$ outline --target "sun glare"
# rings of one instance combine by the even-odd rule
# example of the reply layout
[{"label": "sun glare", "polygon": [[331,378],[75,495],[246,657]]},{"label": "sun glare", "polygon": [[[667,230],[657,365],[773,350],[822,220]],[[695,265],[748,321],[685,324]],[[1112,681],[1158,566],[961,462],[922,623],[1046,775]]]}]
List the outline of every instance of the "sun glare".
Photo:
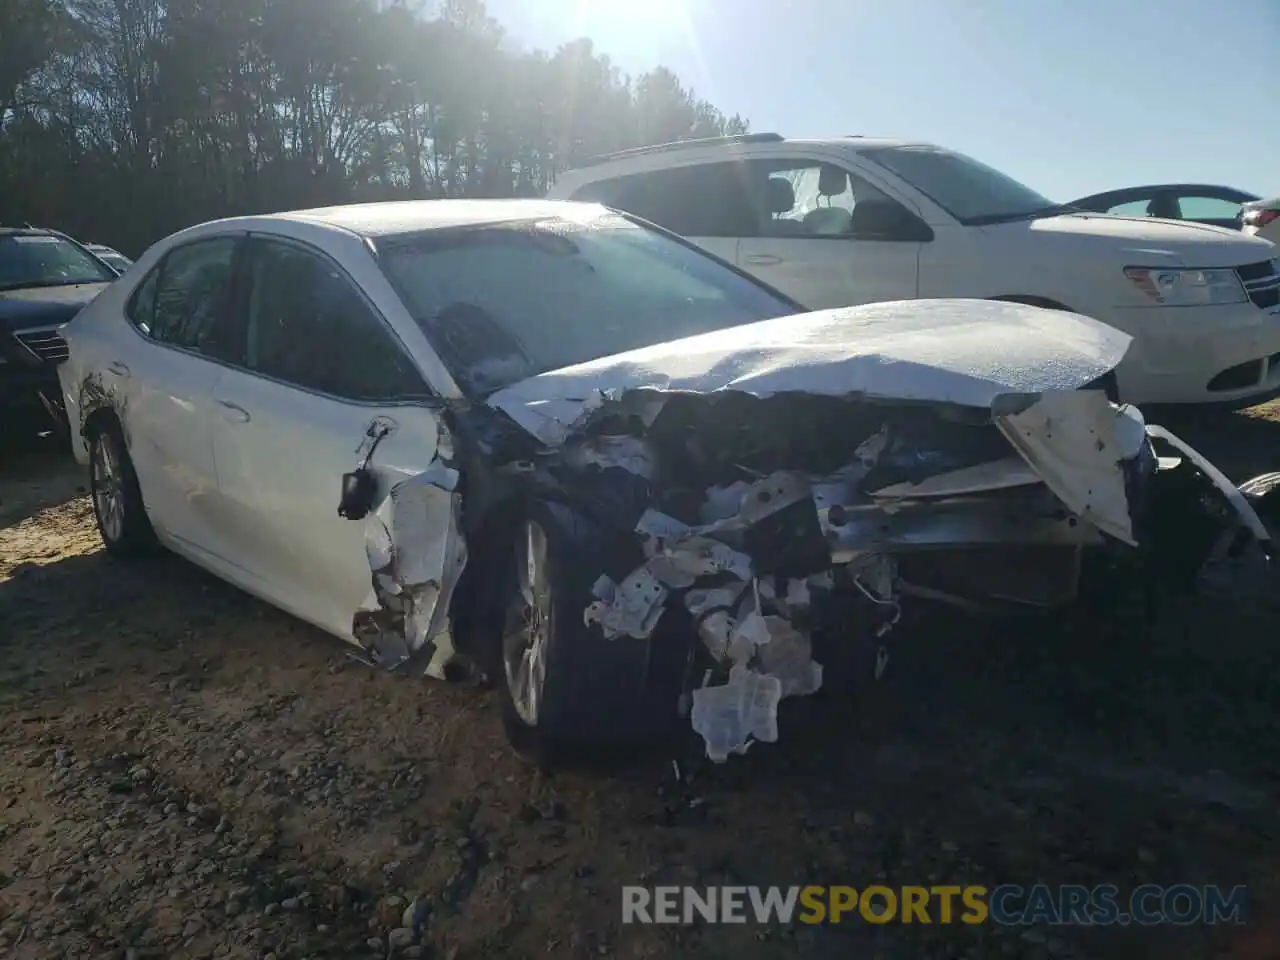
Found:
[{"label": "sun glare", "polygon": [[577,18],[585,23],[590,23],[611,31],[624,31],[648,38],[687,34],[690,27],[688,6],[691,0],[576,0]]}]

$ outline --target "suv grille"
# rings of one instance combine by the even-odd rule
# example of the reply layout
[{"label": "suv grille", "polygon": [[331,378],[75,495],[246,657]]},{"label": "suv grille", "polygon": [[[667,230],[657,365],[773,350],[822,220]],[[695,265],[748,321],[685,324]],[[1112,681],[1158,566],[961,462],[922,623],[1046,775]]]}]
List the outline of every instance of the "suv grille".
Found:
[{"label": "suv grille", "polygon": [[38,330],[23,331],[14,334],[17,340],[33,354],[41,360],[48,363],[56,364],[66,360],[69,355],[68,345],[63,337],[56,329],[49,328]]},{"label": "suv grille", "polygon": [[1251,301],[1260,309],[1268,309],[1280,305],[1280,273],[1275,272],[1274,262],[1269,260],[1238,267],[1236,271]]}]

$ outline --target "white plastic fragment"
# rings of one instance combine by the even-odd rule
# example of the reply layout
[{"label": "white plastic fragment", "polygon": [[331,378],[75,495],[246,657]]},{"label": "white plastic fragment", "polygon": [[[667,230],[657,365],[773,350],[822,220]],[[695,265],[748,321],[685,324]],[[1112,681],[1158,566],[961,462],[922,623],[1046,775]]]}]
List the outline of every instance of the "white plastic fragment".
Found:
[{"label": "white plastic fragment", "polygon": [[779,471],[749,485],[742,496],[739,511],[728,520],[715,524],[714,528],[731,528],[748,527],[812,495],[811,482],[801,473],[788,471]]},{"label": "white plastic fragment", "polygon": [[795,608],[806,607],[811,603],[810,583],[807,579],[788,579],[784,603],[789,607]]},{"label": "white plastic fragment", "polygon": [[724,763],[730,754],[744,754],[752,740],[772,743],[778,740],[777,708],[782,695],[782,683],[778,678],[759,674],[737,663],[730,669],[728,683],[713,687],[704,686],[692,692],[691,726],[705,741],[707,758],[716,763]]},{"label": "white plastic fragment", "polygon": [[379,516],[371,516],[365,526],[364,534],[366,553],[371,571],[383,571],[391,567],[394,559],[394,549],[390,533],[386,525]]},{"label": "white plastic fragment", "polygon": [[704,524],[711,524],[733,517],[740,508],[745,494],[751,485],[745,481],[738,481],[728,486],[708,488],[703,502],[699,509],[699,521]]},{"label": "white plastic fragment", "polygon": [[395,575],[398,582],[406,585],[440,581],[448,562],[450,542],[457,538],[450,501],[459,476],[458,472],[437,462],[426,471],[402,481],[392,488],[389,499],[391,506],[390,539],[395,545]]},{"label": "white plastic fragment", "polygon": [[635,529],[643,537],[643,549],[649,560],[646,566],[656,579],[673,588],[682,589],[693,585],[698,578],[728,571],[744,581],[751,576],[752,567],[750,558],[719,541],[702,536],[679,520],[651,509],[643,513]]},{"label": "white plastic fragment", "polygon": [[685,596],[685,606],[694,617],[699,617],[708,611],[717,608],[730,608],[736,603],[746,586],[746,582],[733,582],[720,587],[690,590]]},{"label": "white plastic fragment", "polygon": [[752,565],[750,557],[731,548],[723,543],[703,537],[691,537],[667,548],[661,556],[677,569],[698,578],[726,572],[744,581],[752,577]]},{"label": "white plastic fragment", "polygon": [[460,474],[437,459],[426,471],[396,483],[374,513],[365,520],[364,537],[366,556],[373,575],[373,588],[357,612],[377,615],[381,610],[403,620],[393,628],[380,624],[372,638],[378,661],[394,669],[430,642],[436,649],[426,670],[431,676],[443,676],[442,662],[454,656],[452,641],[448,634],[448,611],[453,591],[467,563],[467,546],[461,533],[460,498],[455,491]]},{"label": "white plastic fragment", "polygon": [[599,389],[587,388],[581,397],[572,399],[559,397],[531,401],[521,407],[503,407],[516,422],[544,443],[553,446],[560,446],[572,435],[576,426],[588,417],[591,412],[603,405],[606,396]]},{"label": "white plastic fragment", "polygon": [[601,468],[619,467],[647,479],[653,479],[657,470],[657,460],[651,445],[643,439],[628,435],[616,436],[597,436],[585,441],[572,444],[565,449],[565,462],[579,470],[591,464]]},{"label": "white plastic fragment", "polygon": [[643,566],[631,573],[620,586],[606,576],[601,576],[593,587],[593,594],[600,598],[584,609],[584,624],[599,623],[606,637],[611,638],[624,634],[640,639],[649,637],[665,610],[664,602],[669,591]]},{"label": "white plastic fragment", "polygon": [[855,457],[863,475],[876,465],[879,459],[888,445],[890,437],[888,427],[884,426],[881,430],[864,440],[855,450]]},{"label": "white plastic fragment", "polygon": [[1040,477],[1026,460],[1018,455],[937,474],[917,482],[906,481],[889,485],[871,492],[870,496],[877,498],[937,498],[991,491],[1041,483]]},{"label": "white plastic fragment", "polygon": [[753,657],[759,647],[766,645],[771,641],[771,633],[765,617],[757,610],[752,610],[738,622],[730,637],[729,655],[735,663],[745,663]]},{"label": "white plastic fragment", "polygon": [[770,636],[770,641],[758,647],[759,669],[764,673],[781,681],[781,697],[812,695],[822,686],[822,666],[812,659],[812,644],[808,637],[789,622],[779,617],[764,617]]},{"label": "white plastic fragment", "polygon": [[635,527],[636,532],[647,538],[678,539],[689,535],[693,531],[687,524],[659,511],[649,508],[641,516]]},{"label": "white plastic fragment", "polygon": [[707,649],[716,660],[723,660],[728,653],[730,641],[733,632],[734,622],[729,611],[721,609],[709,614],[699,622],[698,629],[699,635]]}]

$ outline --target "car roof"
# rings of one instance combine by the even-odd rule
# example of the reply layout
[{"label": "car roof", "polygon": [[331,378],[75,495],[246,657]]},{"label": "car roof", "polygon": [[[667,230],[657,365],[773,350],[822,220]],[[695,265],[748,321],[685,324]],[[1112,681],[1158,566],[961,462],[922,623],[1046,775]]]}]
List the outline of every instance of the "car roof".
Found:
[{"label": "car roof", "polygon": [[544,218],[598,211],[600,205],[537,199],[500,199],[494,200],[461,199],[449,200],[397,201],[344,205],[276,213],[258,219],[324,224],[372,238],[434,230]]},{"label": "car roof", "polygon": [[799,147],[834,147],[855,152],[862,150],[912,146],[920,146],[941,149],[934,144],[921,141],[858,135],[788,138],[775,133],[756,133],[751,134],[679,140],[630,148],[590,158],[570,169],[574,172],[608,164],[634,161],[668,154],[677,157],[686,157],[691,154],[708,153],[712,155],[723,152],[736,153],[745,148],[763,153],[782,152]]},{"label": "car roof", "polygon": [[557,175],[550,195],[563,196],[586,184],[600,180],[692,164],[715,162],[725,159],[756,159],[783,158],[797,150],[815,149],[853,154],[872,150],[909,147],[943,150],[948,149],[926,141],[856,135],[806,138],[785,138],[777,134],[762,133],[725,137],[679,141],[629,149],[591,158]]}]

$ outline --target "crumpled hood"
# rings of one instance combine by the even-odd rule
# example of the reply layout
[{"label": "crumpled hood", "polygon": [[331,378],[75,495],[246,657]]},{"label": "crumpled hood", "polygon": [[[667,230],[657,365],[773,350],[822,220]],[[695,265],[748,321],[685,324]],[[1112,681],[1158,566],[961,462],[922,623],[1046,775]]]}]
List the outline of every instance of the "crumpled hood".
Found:
[{"label": "crumpled hood", "polygon": [[1233,267],[1269,259],[1272,255],[1267,243],[1226,228],[1184,221],[1090,213],[1086,214],[1071,214],[984,228],[991,231],[1025,230],[1034,234],[1038,242],[1055,241],[1071,244],[1072,255],[1079,257],[1081,250],[1077,238],[1088,238],[1098,245],[1099,259],[1121,257],[1123,265],[1176,266],[1212,268]]},{"label": "crumpled hood", "polygon": [[108,282],[0,291],[0,330],[6,327],[14,331],[32,327],[52,325],[68,321],[108,286]]},{"label": "crumpled hood", "polygon": [[1117,367],[1132,339],[1126,334],[1081,315],[1017,304],[978,300],[943,299],[899,301],[792,315],[655,345],[542,374],[508,386],[487,399],[535,435],[544,435],[548,419],[567,424],[598,391],[606,394],[642,388],[703,393],[735,389],[758,396],[789,392],[945,403],[989,409],[999,396],[1077,390]]}]

